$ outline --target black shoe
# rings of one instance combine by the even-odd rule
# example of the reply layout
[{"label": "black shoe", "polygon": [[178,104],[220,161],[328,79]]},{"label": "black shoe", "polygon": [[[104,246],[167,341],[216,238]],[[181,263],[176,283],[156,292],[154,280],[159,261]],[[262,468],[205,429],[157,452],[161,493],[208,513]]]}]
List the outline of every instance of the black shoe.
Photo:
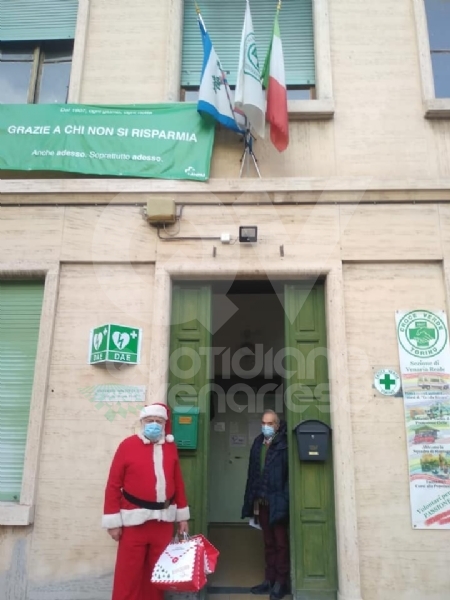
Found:
[{"label": "black shoe", "polygon": [[256,595],[261,594],[265,594],[270,592],[272,588],[272,583],[268,580],[266,580],[261,583],[251,588],[251,593]]},{"label": "black shoe", "polygon": [[276,582],[272,588],[271,591],[270,596],[270,600],[281,600],[286,595],[287,591],[287,586],[278,582]]}]

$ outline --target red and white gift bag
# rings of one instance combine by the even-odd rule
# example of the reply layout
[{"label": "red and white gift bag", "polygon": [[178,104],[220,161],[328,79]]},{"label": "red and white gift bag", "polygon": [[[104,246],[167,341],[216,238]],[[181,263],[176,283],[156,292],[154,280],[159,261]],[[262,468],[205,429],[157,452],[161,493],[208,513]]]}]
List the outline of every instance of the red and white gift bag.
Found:
[{"label": "red and white gift bag", "polygon": [[203,588],[206,583],[206,574],[214,572],[219,553],[204,536],[199,535],[182,541],[174,541],[169,544],[159,558],[152,573],[151,581],[159,590],[168,590],[176,592],[197,592]]},{"label": "red and white gift bag", "polygon": [[216,566],[219,554],[219,552],[203,535],[199,534],[199,535],[194,536],[190,539],[198,540],[198,543],[202,545],[204,549],[204,562],[205,574],[208,575],[214,573]]}]

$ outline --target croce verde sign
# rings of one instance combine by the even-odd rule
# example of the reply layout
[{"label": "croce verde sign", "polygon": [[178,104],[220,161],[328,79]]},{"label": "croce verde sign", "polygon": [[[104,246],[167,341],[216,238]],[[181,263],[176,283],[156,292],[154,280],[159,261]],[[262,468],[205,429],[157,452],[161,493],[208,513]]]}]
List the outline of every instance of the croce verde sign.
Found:
[{"label": "croce verde sign", "polygon": [[108,362],[113,362],[133,364],[139,364],[142,333],[142,329],[114,324],[103,325],[91,330],[90,334],[89,351],[89,363],[92,364]]},{"label": "croce verde sign", "polygon": [[203,181],[209,178],[211,156],[214,137],[214,125],[207,123],[197,112],[195,105],[179,103],[138,106],[43,105],[0,105],[0,170],[57,171],[114,176],[196,180]]}]

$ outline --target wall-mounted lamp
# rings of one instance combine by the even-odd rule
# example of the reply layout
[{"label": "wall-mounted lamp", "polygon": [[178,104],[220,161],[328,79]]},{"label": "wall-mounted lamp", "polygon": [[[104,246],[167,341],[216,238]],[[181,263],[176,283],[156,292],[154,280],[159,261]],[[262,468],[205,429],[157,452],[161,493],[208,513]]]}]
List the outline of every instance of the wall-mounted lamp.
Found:
[{"label": "wall-mounted lamp", "polygon": [[239,241],[242,242],[248,242],[252,243],[257,242],[257,227],[255,226],[240,226],[239,229]]}]

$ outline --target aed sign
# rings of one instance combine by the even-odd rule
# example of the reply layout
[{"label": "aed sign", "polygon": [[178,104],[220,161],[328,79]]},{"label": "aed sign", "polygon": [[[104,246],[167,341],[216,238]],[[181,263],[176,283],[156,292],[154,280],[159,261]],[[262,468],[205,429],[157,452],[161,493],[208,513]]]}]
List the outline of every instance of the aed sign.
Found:
[{"label": "aed sign", "polygon": [[140,360],[140,355],[142,335],[142,329],[126,326],[114,324],[106,324],[91,330],[90,335],[88,364],[93,364],[109,362],[133,364],[139,364]]}]

